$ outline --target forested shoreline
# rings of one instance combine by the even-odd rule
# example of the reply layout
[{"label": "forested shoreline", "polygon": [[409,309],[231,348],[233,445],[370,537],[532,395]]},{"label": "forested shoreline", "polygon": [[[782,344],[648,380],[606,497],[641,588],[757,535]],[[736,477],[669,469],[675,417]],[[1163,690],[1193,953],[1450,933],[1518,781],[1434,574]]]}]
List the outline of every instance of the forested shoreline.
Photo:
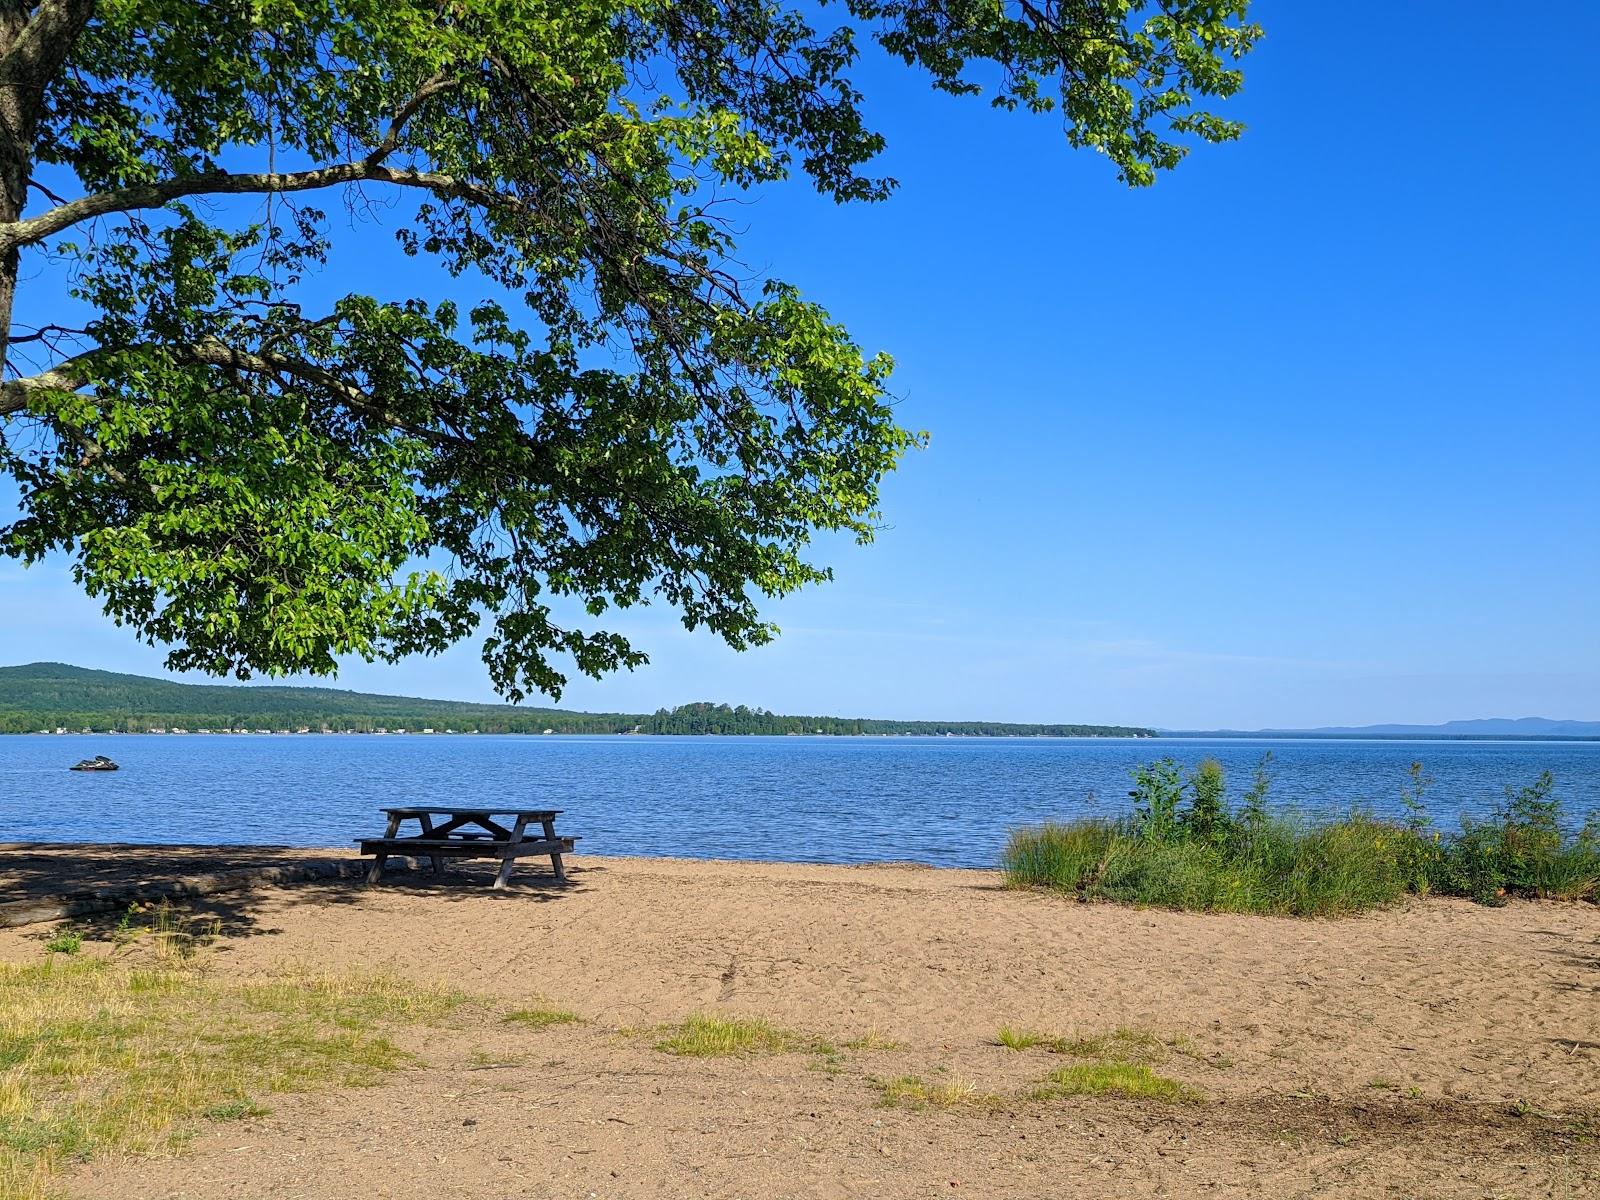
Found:
[{"label": "forested shoreline", "polygon": [[337,733],[476,733],[565,734],[925,736],[1154,736],[1154,730],[1124,726],[963,721],[908,721],[777,714],[761,708],[702,702],[644,714],[583,712],[378,695],[319,688],[187,684],[54,664],[0,668],[0,733],[78,732],[161,733],[278,732]]}]

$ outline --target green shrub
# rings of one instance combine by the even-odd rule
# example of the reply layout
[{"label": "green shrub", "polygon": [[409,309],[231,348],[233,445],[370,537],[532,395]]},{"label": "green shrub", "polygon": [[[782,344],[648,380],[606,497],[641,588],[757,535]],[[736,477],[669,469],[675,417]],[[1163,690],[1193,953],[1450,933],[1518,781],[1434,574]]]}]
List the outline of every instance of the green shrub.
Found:
[{"label": "green shrub", "polygon": [[1515,895],[1574,900],[1595,897],[1600,885],[1600,842],[1593,817],[1574,838],[1563,835],[1561,804],[1555,793],[1555,778],[1546,770],[1531,784],[1516,790],[1509,788],[1487,822],[1465,821],[1460,834],[1440,843],[1432,881],[1438,891],[1469,896],[1481,903],[1498,904]]},{"label": "green shrub", "polygon": [[1563,856],[1563,840],[1559,824],[1560,804],[1553,796],[1554,777],[1545,770],[1532,785],[1514,791],[1508,787],[1503,802],[1495,808],[1494,819],[1500,827],[1502,856],[1509,889],[1543,895],[1550,885],[1556,865]]},{"label": "green shrub", "polygon": [[1085,900],[1102,899],[1176,909],[1324,916],[1347,914],[1431,891],[1497,905],[1513,895],[1569,899],[1596,898],[1600,891],[1600,816],[1593,817],[1576,836],[1566,836],[1554,779],[1547,771],[1528,787],[1508,791],[1488,822],[1465,821],[1460,832],[1446,837],[1433,829],[1422,800],[1432,781],[1416,763],[1400,793],[1405,823],[1383,821],[1358,812],[1340,821],[1309,824],[1266,812],[1269,779],[1270,754],[1264,755],[1237,817],[1228,807],[1221,765],[1207,759],[1185,780],[1171,758],[1135,770],[1131,814],[1123,821],[1052,822],[1012,832],[1001,858],[1009,883],[1067,891]]},{"label": "green shrub", "polygon": [[1244,795],[1238,820],[1235,825],[1235,836],[1246,836],[1267,823],[1268,815],[1267,804],[1271,783],[1271,764],[1274,757],[1272,750],[1266,750],[1258,761],[1251,786]]},{"label": "green shrub", "polygon": [[1176,763],[1170,758],[1164,758],[1153,763],[1143,765],[1134,770],[1134,788],[1128,793],[1133,805],[1133,823],[1139,835],[1150,841],[1171,841],[1180,829],[1179,810],[1185,788]]},{"label": "green shrub", "polygon": [[1214,759],[1205,759],[1190,777],[1188,785],[1191,796],[1189,808],[1179,816],[1190,838],[1214,845],[1224,845],[1229,839],[1232,824],[1225,800],[1226,780],[1223,767]]},{"label": "green shrub", "polygon": [[1433,782],[1420,762],[1413,762],[1408,769],[1408,778],[1401,788],[1401,807],[1405,814],[1405,827],[1410,837],[1403,843],[1400,859],[1408,888],[1418,894],[1426,894],[1437,889],[1438,872],[1442,854],[1439,834],[1432,829],[1432,819],[1426,808],[1425,797]]},{"label": "green shrub", "polygon": [[1494,905],[1503,903],[1507,893],[1500,832],[1494,825],[1470,821],[1464,821],[1461,833],[1444,846],[1433,868],[1430,882],[1433,890],[1442,894],[1466,896],[1480,903]]}]

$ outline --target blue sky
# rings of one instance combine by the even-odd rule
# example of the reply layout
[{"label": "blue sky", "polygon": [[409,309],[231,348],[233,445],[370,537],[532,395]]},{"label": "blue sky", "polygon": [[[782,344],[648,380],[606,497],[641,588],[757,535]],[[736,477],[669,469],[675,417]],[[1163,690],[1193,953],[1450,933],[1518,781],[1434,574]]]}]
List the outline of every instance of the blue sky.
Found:
[{"label": "blue sky", "polygon": [[[838,581],[770,608],[785,633],[775,645],[740,655],[681,627],[664,607],[625,614],[619,626],[653,655],[651,667],[598,682],[573,679],[564,706],[632,710],[707,698],[798,711],[891,716],[1128,722],[1173,727],[1257,727],[1533,715],[1600,719],[1600,343],[1595,282],[1600,276],[1600,95],[1592,85],[1600,5],[1572,0],[1522,15],[1490,3],[1308,4],[1257,3],[1268,36],[1247,62],[1247,88],[1229,109],[1251,125],[1242,143],[1202,150],[1152,189],[1130,193],[1097,156],[1068,151],[1054,123],[934,95],[917,76],[874,57],[857,72],[901,190],[886,205],[836,207],[798,184],[765,192],[745,209],[744,259],[822,300],[868,348],[893,353],[903,422],[933,434],[885,489],[886,528],[875,547],[823,544]],[[0,563],[0,663],[48,659],[157,674],[162,655],[113,627],[73,591],[64,562],[28,570]],[[435,659],[345,669],[343,686],[463,698],[492,698],[473,646]],[[419,273],[397,285],[420,295],[461,288]],[[344,274],[329,291],[366,285]]]}]

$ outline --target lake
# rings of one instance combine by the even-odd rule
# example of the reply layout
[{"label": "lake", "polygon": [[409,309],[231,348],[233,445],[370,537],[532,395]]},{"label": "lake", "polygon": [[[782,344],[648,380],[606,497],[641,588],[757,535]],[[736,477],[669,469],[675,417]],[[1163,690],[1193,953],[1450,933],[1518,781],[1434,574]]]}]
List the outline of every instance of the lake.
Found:
[{"label": "lake", "polygon": [[[1394,814],[1408,764],[1420,759],[1436,781],[1428,801],[1439,825],[1454,829],[1462,815],[1484,815],[1508,785],[1521,786],[1548,767],[1575,818],[1600,806],[1600,743],[1190,739],[1053,739],[466,736],[75,735],[0,737],[0,841],[232,842],[335,846],[381,831],[378,806],[437,802],[560,808],[562,830],[582,836],[581,852],[845,863],[892,860],[963,866],[993,866],[1009,828],[1050,818],[1123,814],[1133,766],[1168,754],[1186,766],[1214,756],[1228,771],[1230,798],[1237,802],[1264,750],[1274,753],[1273,806],[1314,816],[1339,815],[1358,805]],[[115,774],[73,774],[67,766],[101,752],[123,765]]]}]

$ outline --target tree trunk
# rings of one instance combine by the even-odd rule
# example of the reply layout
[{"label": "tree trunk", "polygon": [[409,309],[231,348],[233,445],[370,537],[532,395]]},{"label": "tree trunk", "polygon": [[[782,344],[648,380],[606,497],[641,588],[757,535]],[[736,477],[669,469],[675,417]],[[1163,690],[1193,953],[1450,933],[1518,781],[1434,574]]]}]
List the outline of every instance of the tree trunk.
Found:
[{"label": "tree trunk", "polygon": [[[23,89],[16,86],[0,86],[0,224],[19,219],[25,203],[33,129],[27,110],[38,106],[29,103]],[[19,250],[11,246],[0,257],[0,378],[4,378],[8,357],[9,339],[20,258]],[[8,60],[28,19],[27,6],[21,3],[10,2],[0,5],[0,61]],[[5,83],[12,84],[11,72],[7,70]]]},{"label": "tree trunk", "polygon": [[[34,141],[46,87],[61,68],[77,38],[94,14],[95,0],[0,0],[0,226],[18,220],[24,209],[33,166]],[[7,362],[20,255],[18,247],[8,245],[0,254],[0,370]]]}]

